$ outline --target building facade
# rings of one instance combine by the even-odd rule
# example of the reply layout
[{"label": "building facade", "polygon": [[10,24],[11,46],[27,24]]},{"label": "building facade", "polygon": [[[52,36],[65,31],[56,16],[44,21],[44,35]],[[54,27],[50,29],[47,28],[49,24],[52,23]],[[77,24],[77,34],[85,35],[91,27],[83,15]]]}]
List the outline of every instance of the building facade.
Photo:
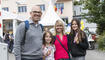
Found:
[{"label": "building facade", "polygon": [[[43,15],[46,10],[47,10],[48,4],[47,5],[48,1],[47,3],[48,0],[2,0],[2,9],[6,11],[12,12],[12,13],[20,15],[18,16],[23,16],[25,18],[29,18],[30,15],[29,14],[30,10],[33,5],[39,5],[41,8],[43,12]],[[57,11],[58,15],[64,20],[68,20],[67,23],[71,21],[73,15],[73,11],[72,6],[73,8],[72,0],[57,0],[57,4],[56,2],[55,4]]]},{"label": "building facade", "polygon": [[[29,11],[30,13],[30,9],[31,9],[33,5],[39,5],[43,13],[43,15],[44,15],[48,7],[48,1],[50,0],[2,0],[1,3],[2,10],[9,12],[10,12],[17,15],[22,17],[24,19],[21,21],[25,21],[24,20],[29,18],[30,16]],[[57,2],[56,2],[54,7],[56,12],[60,17],[61,19],[62,17],[62,21],[63,19],[66,23],[70,23],[72,19],[73,15],[73,5],[72,0],[57,0]],[[16,20],[15,22],[10,20],[11,21],[6,21],[8,22],[4,21],[2,25],[6,25],[4,26],[3,26],[2,30],[3,32],[2,33],[5,31],[3,30],[8,31],[13,31],[14,35],[17,27],[17,25],[15,24],[18,24]],[[9,24],[9,26],[5,26],[8,24]],[[15,25],[16,25],[16,26],[12,26]],[[9,28],[10,26],[10,30]],[[14,23],[11,23],[12,22]],[[8,28],[5,28],[6,27]]]}]

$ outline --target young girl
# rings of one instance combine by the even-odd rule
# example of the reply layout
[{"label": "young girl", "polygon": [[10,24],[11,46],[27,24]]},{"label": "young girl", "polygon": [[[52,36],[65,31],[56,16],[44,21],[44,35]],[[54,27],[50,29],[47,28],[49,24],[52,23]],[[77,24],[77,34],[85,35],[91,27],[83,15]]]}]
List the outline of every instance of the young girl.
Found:
[{"label": "young girl", "polygon": [[43,44],[42,49],[43,47],[43,52],[45,59],[46,60],[56,60],[54,58],[55,46],[53,44],[53,37],[51,33],[52,32],[46,31],[43,36]]}]

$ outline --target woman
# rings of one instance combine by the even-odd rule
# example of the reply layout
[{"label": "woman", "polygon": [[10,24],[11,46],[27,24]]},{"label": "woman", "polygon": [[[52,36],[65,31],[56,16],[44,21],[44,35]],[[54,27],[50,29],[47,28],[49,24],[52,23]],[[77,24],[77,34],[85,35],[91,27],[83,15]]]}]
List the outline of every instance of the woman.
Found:
[{"label": "woman", "polygon": [[[64,48],[66,48],[68,50],[67,42],[69,41],[67,40],[67,36],[64,34],[64,25],[62,21],[59,20],[56,21],[56,23],[55,23],[55,34],[56,36],[55,36],[55,41],[54,44],[55,44],[55,48],[56,48],[56,50],[54,55],[55,55],[55,60],[69,60],[69,57],[68,54]],[[63,48],[62,45],[65,47]],[[59,41],[61,41],[59,42]],[[61,45],[61,44],[63,44]],[[61,43],[60,43],[61,42]]]},{"label": "woman", "polygon": [[68,48],[72,55],[72,60],[85,60],[86,50],[88,48],[88,44],[86,35],[80,28],[80,21],[76,19],[73,19],[71,23],[71,31],[68,38],[69,39],[68,42]]}]

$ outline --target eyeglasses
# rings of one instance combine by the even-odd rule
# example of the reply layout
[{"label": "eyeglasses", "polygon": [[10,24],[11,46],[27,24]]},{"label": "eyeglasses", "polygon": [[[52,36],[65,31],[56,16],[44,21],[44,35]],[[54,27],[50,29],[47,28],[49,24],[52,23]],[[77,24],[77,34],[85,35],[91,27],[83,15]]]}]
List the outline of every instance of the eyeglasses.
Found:
[{"label": "eyeglasses", "polygon": [[33,13],[37,13],[42,14],[42,12],[40,11],[32,11]]}]

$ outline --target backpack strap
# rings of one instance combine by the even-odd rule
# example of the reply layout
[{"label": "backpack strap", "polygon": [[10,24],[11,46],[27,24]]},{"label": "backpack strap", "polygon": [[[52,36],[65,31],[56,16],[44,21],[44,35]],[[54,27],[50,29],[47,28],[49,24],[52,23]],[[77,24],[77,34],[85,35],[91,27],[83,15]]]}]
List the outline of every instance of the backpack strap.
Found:
[{"label": "backpack strap", "polygon": [[44,28],[42,24],[40,24],[40,25],[42,29],[42,33],[44,30]]},{"label": "backpack strap", "polygon": [[25,22],[25,29],[28,30],[29,28],[29,21],[27,19]]},{"label": "backpack strap", "polygon": [[24,36],[22,40],[22,43],[20,44],[24,45],[25,43],[26,33],[29,28],[29,21],[27,20],[23,22],[25,23],[25,29]]}]

